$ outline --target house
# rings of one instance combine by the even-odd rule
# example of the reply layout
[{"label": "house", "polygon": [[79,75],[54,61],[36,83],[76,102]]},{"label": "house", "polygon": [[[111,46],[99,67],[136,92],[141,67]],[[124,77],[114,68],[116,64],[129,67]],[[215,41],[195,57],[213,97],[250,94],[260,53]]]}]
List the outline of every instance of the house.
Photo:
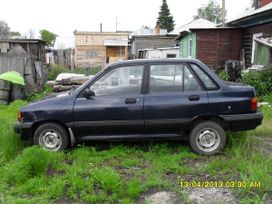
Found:
[{"label": "house", "polygon": [[[226,22],[226,27],[210,27],[204,26],[196,28],[191,27],[190,25],[189,30],[181,31],[176,40],[180,42],[181,49],[180,54],[181,57],[190,57],[199,59],[208,65],[212,68],[216,69],[225,63],[226,60],[238,60],[242,62],[244,68],[251,67],[255,60],[256,38],[269,35],[272,33],[272,0],[260,1],[258,9],[252,9]],[[184,42],[188,44],[184,46]]]},{"label": "house", "polygon": [[237,59],[240,55],[240,51],[242,34],[240,29],[220,27],[216,27],[216,24],[207,20],[200,18],[189,23],[177,29],[180,33],[176,40],[179,41],[180,47],[180,57],[185,58],[196,58],[202,61],[212,68],[216,68],[221,65],[225,63],[226,60],[231,59]]},{"label": "house", "polygon": [[[23,90],[19,87],[15,86],[13,92],[13,98],[19,98],[26,94],[30,93],[36,89],[38,90],[42,88],[47,78],[47,69],[44,68],[45,62],[45,46],[46,46],[45,42],[38,39],[0,39],[0,74],[9,71],[15,71],[20,73],[24,77],[26,84]],[[0,81],[0,88],[5,87],[9,89],[6,82]]]},{"label": "house", "polygon": [[133,35],[130,40],[130,55],[129,57],[133,59],[138,58],[140,57],[138,53],[140,50],[147,49],[153,49],[165,47],[175,47],[176,45],[175,38],[178,36],[173,34],[158,35],[154,34],[155,35]]},{"label": "house", "polygon": [[131,59],[139,58],[143,57],[141,52],[146,49],[154,49],[167,47],[167,48],[176,46],[175,38],[177,37],[177,34],[169,34],[168,35],[167,30],[159,28],[159,24],[157,24],[154,30],[148,27],[144,26],[140,29],[137,30],[131,35],[129,43],[130,44],[129,57]]},{"label": "house", "polygon": [[81,67],[83,68],[95,66],[101,66],[103,67],[108,64],[118,61],[123,60],[128,58],[128,40],[129,32],[90,32],[74,31],[75,43],[75,67]]},{"label": "house", "polygon": [[[202,61],[209,66],[214,69],[216,69],[220,66],[224,65],[225,61],[230,59],[234,60],[238,60],[240,56],[242,41],[242,33],[240,29],[230,28],[225,28],[222,27],[218,28],[198,28],[190,29],[190,33],[184,32],[176,39],[180,39],[180,47],[181,45],[180,54],[181,57],[187,57],[196,58]],[[187,41],[188,38],[189,43],[185,44]]]},{"label": "house", "polygon": [[196,33],[191,31],[190,29],[197,28],[206,28],[204,29],[211,28],[215,28],[216,26],[216,24],[207,20],[201,18],[192,21],[189,23],[175,29],[172,33],[179,34],[179,36],[175,39],[179,41],[180,52],[179,56],[182,58],[197,58],[196,42],[197,38],[196,37]]},{"label": "house", "polygon": [[179,47],[166,47],[162,48],[150,49],[146,49],[138,50],[139,59],[140,58],[149,59],[153,59],[170,58],[178,58],[179,56]]},{"label": "house", "polygon": [[226,26],[231,27],[239,28],[242,33],[242,41],[241,52],[243,55],[243,59],[242,59],[245,63],[245,67],[250,67],[254,63],[255,51],[256,43],[254,39],[258,37],[269,35],[272,33],[272,0],[259,0],[259,8],[254,10],[254,9],[245,12],[233,19],[232,19],[226,23]]}]

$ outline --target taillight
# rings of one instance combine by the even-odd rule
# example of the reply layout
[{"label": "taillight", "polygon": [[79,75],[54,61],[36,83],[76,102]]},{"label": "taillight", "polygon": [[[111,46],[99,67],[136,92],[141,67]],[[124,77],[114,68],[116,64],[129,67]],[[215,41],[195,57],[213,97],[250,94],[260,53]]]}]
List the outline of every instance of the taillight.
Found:
[{"label": "taillight", "polygon": [[257,101],[258,103],[257,97],[255,97],[251,99],[251,110],[252,110],[256,111],[257,109]]},{"label": "taillight", "polygon": [[18,111],[17,116],[18,121],[21,121],[22,117],[22,115],[21,111]]}]

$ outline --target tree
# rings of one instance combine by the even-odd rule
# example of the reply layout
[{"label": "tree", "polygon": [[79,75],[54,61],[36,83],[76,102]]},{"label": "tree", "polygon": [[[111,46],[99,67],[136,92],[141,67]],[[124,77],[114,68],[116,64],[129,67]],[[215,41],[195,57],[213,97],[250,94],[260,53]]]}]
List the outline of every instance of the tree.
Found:
[{"label": "tree", "polygon": [[15,37],[20,37],[21,35],[21,33],[17,31],[10,31],[9,34],[10,36]]},{"label": "tree", "polygon": [[[222,23],[223,11],[219,4],[213,0],[209,0],[208,4],[206,6],[198,8],[197,13],[198,14],[192,17],[195,19],[197,19],[202,18],[213,22],[218,24],[221,23]],[[225,17],[226,15],[226,10],[225,12]]]},{"label": "tree", "polygon": [[0,38],[8,38],[9,36],[10,28],[6,22],[5,21],[1,21],[0,19]]},{"label": "tree", "polygon": [[158,20],[157,22],[160,26],[160,28],[165,29],[166,29],[168,33],[169,32],[173,31],[175,26],[174,22],[173,17],[170,12],[170,8],[169,10],[166,0],[163,0],[162,3],[161,8],[159,13],[159,17],[156,19]]},{"label": "tree", "polygon": [[41,40],[45,41],[48,46],[53,47],[55,43],[56,38],[58,35],[47,30],[43,30],[45,29],[39,31],[39,32],[41,36]]},{"label": "tree", "polygon": [[259,7],[261,0],[251,0],[251,4],[252,8],[256,8],[255,9],[259,8]]}]

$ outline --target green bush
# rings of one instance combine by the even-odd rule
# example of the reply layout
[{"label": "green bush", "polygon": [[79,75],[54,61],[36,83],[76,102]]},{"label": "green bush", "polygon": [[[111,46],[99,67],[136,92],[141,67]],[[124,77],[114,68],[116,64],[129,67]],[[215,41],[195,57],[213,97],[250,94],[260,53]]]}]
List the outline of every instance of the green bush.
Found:
[{"label": "green bush", "polygon": [[64,67],[58,66],[54,66],[48,74],[48,80],[55,80],[57,76],[61,73],[69,73],[72,71]]},{"label": "green bush", "polygon": [[53,88],[47,85],[45,85],[43,89],[40,91],[36,90],[34,91],[30,94],[26,96],[26,100],[29,102],[35,101],[45,97],[46,96],[52,93],[53,93]]},{"label": "green bush", "polygon": [[93,172],[92,176],[97,184],[105,190],[108,191],[115,191],[115,192],[119,190],[121,185],[121,178],[119,174],[112,169],[110,168],[103,168],[101,169],[95,169]]},{"label": "green bush", "polygon": [[14,131],[13,126],[16,121],[17,115],[18,110],[23,106],[27,104],[25,101],[20,100],[16,100],[8,105],[9,106],[0,106],[0,166],[2,166],[2,162],[4,161],[8,161],[13,158],[18,154],[22,148],[22,144],[18,134],[14,133]]},{"label": "green bush", "polygon": [[22,155],[19,155],[14,161],[14,163],[12,163],[7,167],[6,176],[8,183],[22,183],[31,178],[45,174],[46,171],[48,167],[50,159],[50,152],[44,150],[36,146],[32,146],[32,147],[27,148],[22,151]]},{"label": "green bush", "polygon": [[272,104],[272,93],[268,93],[270,94],[267,94],[261,97],[261,100],[265,102],[267,102],[271,104]]},{"label": "green bush", "polygon": [[229,79],[229,77],[225,70],[223,70],[219,72],[218,76],[225,81],[228,81]]},{"label": "green bush", "polygon": [[139,179],[133,178],[135,179],[130,179],[132,180],[128,181],[126,189],[127,193],[130,196],[128,197],[134,198],[134,199],[138,197],[143,190],[144,190]]},{"label": "green bush", "polygon": [[272,91],[272,70],[268,69],[269,70],[261,71],[254,71],[246,73],[243,74],[241,81],[242,83],[250,85],[254,87],[258,96],[263,96],[271,93]]}]

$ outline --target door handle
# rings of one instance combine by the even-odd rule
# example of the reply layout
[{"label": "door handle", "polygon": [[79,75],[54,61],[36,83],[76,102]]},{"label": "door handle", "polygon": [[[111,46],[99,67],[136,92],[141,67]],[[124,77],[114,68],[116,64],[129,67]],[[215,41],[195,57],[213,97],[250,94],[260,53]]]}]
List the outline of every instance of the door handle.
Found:
[{"label": "door handle", "polygon": [[199,95],[191,95],[188,97],[190,101],[196,101],[200,99]]},{"label": "door handle", "polygon": [[134,104],[139,101],[139,99],[133,98],[127,98],[126,100],[125,98],[125,103],[128,104]]}]

